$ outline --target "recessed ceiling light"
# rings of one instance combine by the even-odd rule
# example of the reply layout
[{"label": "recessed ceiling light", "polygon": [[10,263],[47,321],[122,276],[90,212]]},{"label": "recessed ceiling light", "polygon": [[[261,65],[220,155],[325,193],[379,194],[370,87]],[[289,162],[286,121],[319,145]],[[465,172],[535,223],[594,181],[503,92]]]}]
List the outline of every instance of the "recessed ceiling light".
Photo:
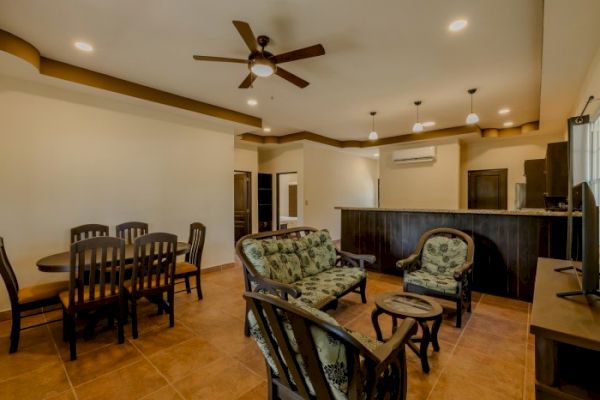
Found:
[{"label": "recessed ceiling light", "polygon": [[427,121],[422,123],[423,127],[430,127],[435,126],[436,123],[433,121]]},{"label": "recessed ceiling light", "polygon": [[94,49],[92,45],[88,43],[80,41],[78,41],[74,43],[74,46],[78,49],[85,52],[92,52]]},{"label": "recessed ceiling light", "polygon": [[505,114],[509,114],[511,110],[508,108],[503,108],[498,111],[498,114],[505,115]]},{"label": "recessed ceiling light", "polygon": [[459,31],[465,28],[468,24],[467,20],[463,19],[458,19],[460,20],[456,20],[450,23],[449,27],[448,27],[450,31],[455,32]]},{"label": "recessed ceiling light", "polygon": [[506,127],[511,127],[515,124],[511,121],[506,121],[508,122],[504,122],[503,126]]},{"label": "recessed ceiling light", "polygon": [[252,106],[256,106],[258,103],[256,99],[248,99],[247,102],[248,105]]},{"label": "recessed ceiling light", "polygon": [[269,127],[264,127],[263,130],[265,132],[271,132],[271,128]]}]

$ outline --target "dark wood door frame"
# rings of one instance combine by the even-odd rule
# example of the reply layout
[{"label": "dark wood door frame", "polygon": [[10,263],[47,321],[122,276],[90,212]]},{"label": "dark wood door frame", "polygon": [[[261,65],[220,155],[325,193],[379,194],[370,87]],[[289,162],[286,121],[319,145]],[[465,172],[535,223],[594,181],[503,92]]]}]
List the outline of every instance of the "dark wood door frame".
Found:
[{"label": "dark wood door frame", "polygon": [[507,179],[508,169],[505,168],[501,169],[470,170],[468,170],[468,209],[475,209],[480,208],[476,203],[476,190],[475,179],[478,177],[497,177],[498,183],[497,207],[484,207],[490,209],[507,209],[507,189],[508,191]]},{"label": "dark wood door frame", "polygon": [[[252,233],[253,229],[252,224],[252,217],[253,213],[252,206],[252,175],[251,171],[234,170],[234,174],[245,174],[248,179],[247,182],[247,200],[246,200],[248,207],[249,212],[248,213],[248,233]],[[235,224],[235,206],[234,208],[234,226]],[[235,225],[234,227],[234,235],[235,233]]]},{"label": "dark wood door frame", "polygon": [[276,230],[279,229],[280,223],[280,181],[279,179],[280,175],[297,174],[298,174],[297,171],[289,171],[291,172],[286,172],[276,173],[276,226],[275,224]]}]

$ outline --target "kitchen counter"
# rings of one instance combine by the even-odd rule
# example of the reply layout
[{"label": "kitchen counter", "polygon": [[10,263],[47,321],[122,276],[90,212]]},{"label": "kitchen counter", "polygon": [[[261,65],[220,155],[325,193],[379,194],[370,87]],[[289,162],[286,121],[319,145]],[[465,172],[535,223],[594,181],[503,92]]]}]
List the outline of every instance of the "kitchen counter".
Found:
[{"label": "kitchen counter", "polygon": [[[508,210],[494,210],[472,209],[423,209],[401,208],[373,208],[351,207],[343,207],[339,206],[334,209],[356,211],[368,211],[391,212],[424,213],[478,214],[488,215],[537,216],[565,217],[569,214],[565,211],[550,211],[543,209],[530,209]],[[575,211],[572,215],[576,217],[581,216],[581,212]]]},{"label": "kitchen counter", "polygon": [[[376,271],[393,274],[400,274],[395,265],[396,261],[407,257],[413,252],[420,236],[428,230],[440,227],[454,228],[469,234],[475,242],[475,255],[473,288],[477,291],[529,301],[533,299],[534,284],[538,257],[566,259],[566,247],[568,212],[547,211],[542,209],[503,210],[444,210],[338,207],[341,212],[341,249],[355,253],[375,255],[377,260],[373,267]],[[580,259],[580,249],[581,221],[581,212],[576,212],[573,227],[574,236],[573,257]]]}]

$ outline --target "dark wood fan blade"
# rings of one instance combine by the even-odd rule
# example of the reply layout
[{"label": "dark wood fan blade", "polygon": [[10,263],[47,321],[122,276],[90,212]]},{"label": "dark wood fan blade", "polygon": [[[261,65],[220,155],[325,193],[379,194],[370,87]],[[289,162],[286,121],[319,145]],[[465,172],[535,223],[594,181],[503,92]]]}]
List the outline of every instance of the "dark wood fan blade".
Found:
[{"label": "dark wood fan blade", "polygon": [[309,85],[309,82],[308,82],[293,74],[281,68],[277,67],[277,68],[275,73],[279,76],[288,81],[301,88],[304,88]]},{"label": "dark wood fan blade", "polygon": [[221,57],[203,56],[199,55],[195,55],[192,57],[196,60],[203,61],[212,61],[223,62],[240,63],[247,64],[249,60],[245,59],[240,59]]},{"label": "dark wood fan blade", "polygon": [[257,44],[257,40],[250,27],[248,23],[241,21],[233,21],[233,23],[236,28],[249,49],[253,52],[258,52]]},{"label": "dark wood fan blade", "polygon": [[288,62],[302,59],[324,55],[325,51],[324,47],[320,44],[304,48],[274,56],[270,60],[277,64]]},{"label": "dark wood fan blade", "polygon": [[239,86],[239,88],[249,88],[252,84],[255,79],[256,79],[256,75],[255,75],[252,73],[250,73]]}]

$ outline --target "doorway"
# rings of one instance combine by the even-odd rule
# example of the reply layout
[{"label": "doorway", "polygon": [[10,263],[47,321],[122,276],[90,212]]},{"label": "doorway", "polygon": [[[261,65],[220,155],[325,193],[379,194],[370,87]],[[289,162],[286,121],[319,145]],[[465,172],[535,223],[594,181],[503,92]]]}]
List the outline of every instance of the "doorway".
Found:
[{"label": "doorway", "polygon": [[298,225],[298,176],[297,172],[287,172],[283,173],[277,173],[277,190],[276,225],[278,229],[286,229],[294,227]]},{"label": "doorway", "polygon": [[468,171],[468,209],[507,209],[507,169],[489,169],[487,170],[474,170]]},{"label": "doorway", "polygon": [[247,234],[251,233],[252,229],[251,225],[252,217],[251,207],[252,202],[251,195],[251,173],[246,171],[234,171],[234,239],[235,241]]}]

